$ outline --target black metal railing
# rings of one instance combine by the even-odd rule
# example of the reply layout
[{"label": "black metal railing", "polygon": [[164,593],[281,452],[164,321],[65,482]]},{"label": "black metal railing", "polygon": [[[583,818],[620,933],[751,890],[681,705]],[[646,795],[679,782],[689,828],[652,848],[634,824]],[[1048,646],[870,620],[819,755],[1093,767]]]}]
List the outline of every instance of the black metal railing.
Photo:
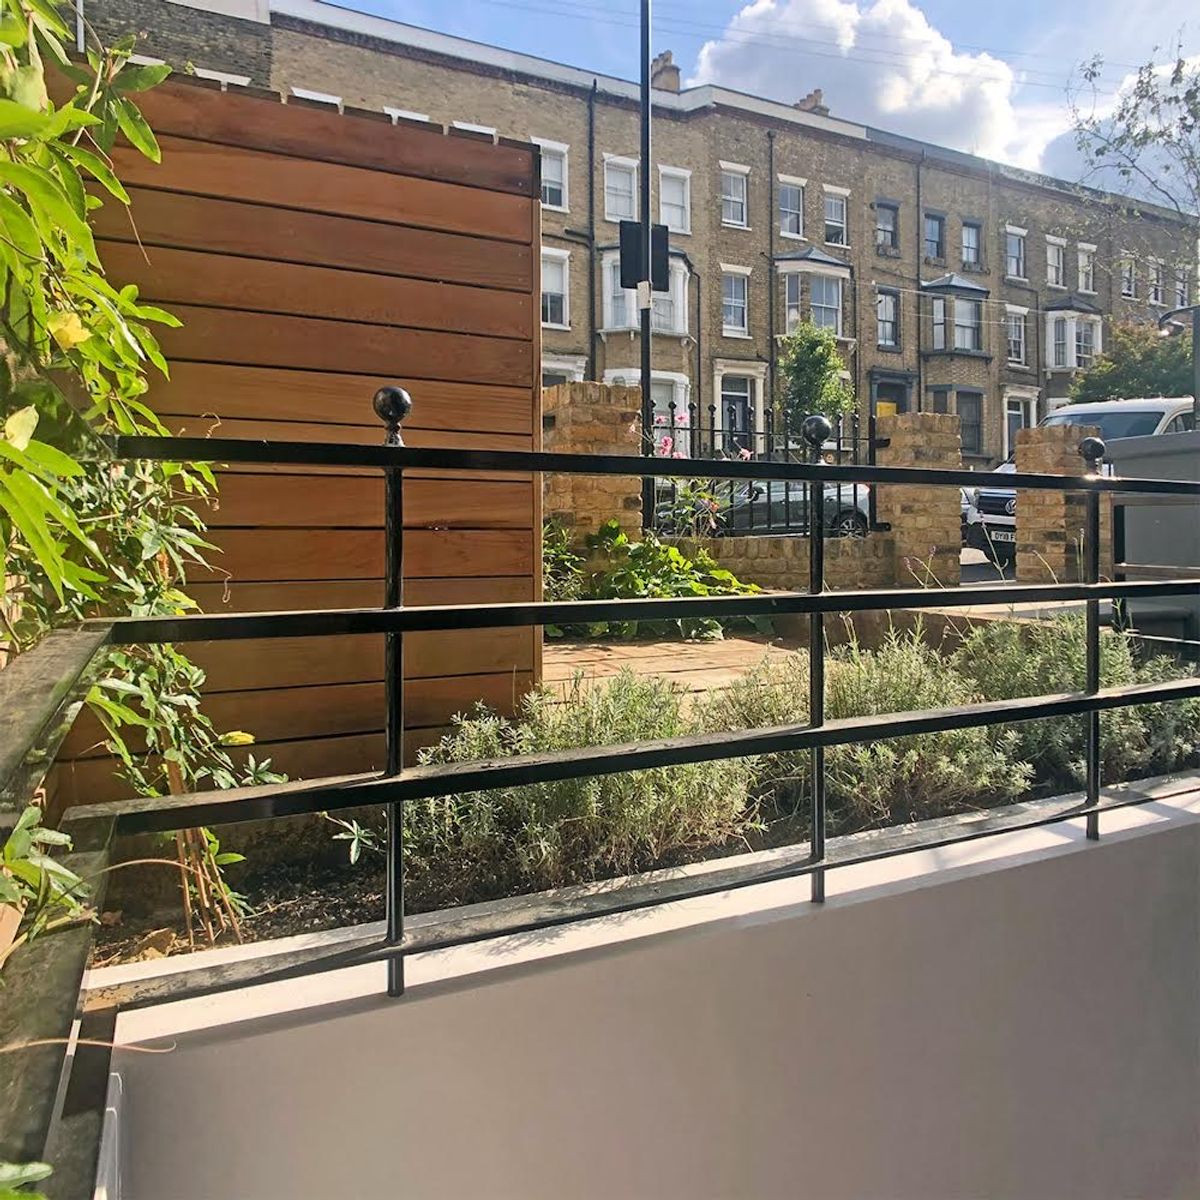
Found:
[{"label": "black metal railing", "polygon": [[[809,417],[802,430],[810,461],[616,456],[537,452],[411,448],[403,445],[399,428],[412,403],[401,389],[385,388],[374,399],[388,432],[383,446],[122,436],[112,443],[117,458],[378,468],[386,471],[386,575],[382,607],[123,619],[95,624],[107,644],[366,634],[386,634],[386,767],[384,772],[86,806],[78,816],[113,821],[117,832],[145,832],[258,820],[379,804],[389,808],[386,935],[382,942],[357,943],[303,963],[204,980],[191,995],[371,962],[387,961],[389,994],[403,992],[405,955],[662,903],[790,877],[811,875],[813,901],[824,900],[827,869],[1082,816],[1092,839],[1098,836],[1100,812],[1142,802],[1144,797],[1100,800],[1100,713],[1104,710],[1200,697],[1200,675],[1161,683],[1101,688],[1099,601],[1200,593],[1200,579],[1099,582],[1100,496],[1121,493],[1200,499],[1200,484],[1168,480],[1122,480],[1100,473],[1103,442],[1087,438],[1081,445],[1086,473],[1077,477],[1037,474],[990,475],[964,471],[812,461],[833,432],[825,418]],[[668,468],[673,478],[738,483],[766,477],[807,488],[810,494],[809,591],[721,597],[407,606],[403,603],[402,478],[409,468],[655,477]],[[667,618],[808,614],[811,619],[810,722],[474,761],[403,768],[402,637],[411,632]],[[617,889],[585,903],[534,898],[527,907],[480,919],[460,918],[406,932],[404,925],[404,845],[397,806],[413,800],[784,751],[812,752],[811,835],[807,857],[760,871],[682,879],[647,889]],[[1085,578],[1080,583],[971,585],[955,588],[897,588],[831,593],[824,591],[824,522],[818,496],[832,484],[901,485],[960,487],[990,482],[1029,490],[1082,492],[1086,497]],[[871,740],[1074,715],[1088,719],[1086,796],[1082,804],[962,829],[934,838],[826,851],[824,749]],[[1086,685],[1084,691],[927,710],[825,720],[823,617],[826,613],[1080,600],[1086,603]]]},{"label": "black metal railing", "polygon": [[[876,526],[874,489],[857,481],[829,485],[816,494],[806,482],[781,480],[764,470],[754,479],[729,479],[718,476],[684,482],[669,474],[655,478],[655,505],[649,524],[658,534],[713,537],[782,534],[807,535],[815,502],[819,508],[827,536],[863,536]],[[671,403],[655,411],[653,430],[653,455],[669,459],[705,459],[769,464],[821,462],[859,466],[874,465],[876,442],[873,419],[863,424],[857,412],[827,422],[828,434],[818,445],[806,440],[802,431],[807,417],[777,416],[770,408],[760,415],[750,402],[703,406]]]}]

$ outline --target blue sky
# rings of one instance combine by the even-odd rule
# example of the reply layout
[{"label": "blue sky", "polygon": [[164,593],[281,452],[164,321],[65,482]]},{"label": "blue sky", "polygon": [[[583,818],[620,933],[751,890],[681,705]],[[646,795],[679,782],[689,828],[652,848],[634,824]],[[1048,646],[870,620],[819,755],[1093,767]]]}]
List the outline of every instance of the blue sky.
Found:
[{"label": "blue sky", "polygon": [[[1157,47],[1173,48],[1181,36],[1187,54],[1200,54],[1200,16],[1192,4],[1158,0],[1011,0],[985,4],[978,0],[759,0],[744,6],[727,0],[656,0],[654,49],[672,49],[687,81],[710,82],[786,101],[797,99],[813,87],[822,87],[834,114],[1033,168],[1043,167],[1068,176],[1072,171],[1067,90],[1081,60],[1100,53],[1106,59],[1103,104],[1137,64],[1150,59]],[[346,6],[626,78],[637,78],[637,0],[362,0],[340,0]]]}]

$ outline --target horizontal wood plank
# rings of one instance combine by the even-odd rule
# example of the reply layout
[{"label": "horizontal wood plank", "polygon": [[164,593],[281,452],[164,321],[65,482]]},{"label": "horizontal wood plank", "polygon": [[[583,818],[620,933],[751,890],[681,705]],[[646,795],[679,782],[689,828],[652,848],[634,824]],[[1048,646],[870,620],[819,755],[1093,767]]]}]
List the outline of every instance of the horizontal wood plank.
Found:
[{"label": "horizontal wood plank", "polygon": [[[415,372],[387,372],[374,376],[359,374],[241,366],[199,362],[172,362],[170,380],[153,377],[148,395],[157,412],[170,415],[210,414],[222,420],[242,419],[341,424],[375,428],[377,441],[382,427],[373,413],[372,398],[378,388],[388,383],[405,388],[413,399],[413,409],[404,426],[407,436],[415,431],[531,435],[534,400],[530,387],[468,384],[460,381],[436,381],[415,377]],[[443,445],[441,441],[422,443],[414,439],[412,444]],[[214,436],[223,436],[219,426],[213,429]]]},{"label": "horizontal wood plank", "polygon": [[175,135],[250,148],[283,152],[306,159],[342,163],[410,176],[441,180],[529,197],[535,194],[537,148],[490,144],[448,136],[437,126],[392,125],[382,113],[377,119],[357,114],[343,114],[332,109],[283,104],[275,99],[199,87],[181,80],[172,80],[138,97],[139,105],[152,127],[162,135]]},{"label": "horizontal wood plank", "polygon": [[[242,765],[251,754],[259,761],[269,757],[273,768],[296,780],[351,773],[383,771],[385,761],[385,744],[382,732],[272,742],[269,746],[231,747],[231,758]],[[91,803],[102,803],[130,797],[130,789],[116,774],[114,759],[100,757],[60,761],[56,764],[52,778],[60,809]],[[404,761],[407,766],[414,764],[421,749],[434,744],[448,731],[446,726],[406,730],[404,740]]]},{"label": "horizontal wood plank", "polygon": [[[266,582],[311,579],[373,579],[383,576],[384,544],[382,530],[279,530],[216,530],[211,537],[220,552],[210,555],[210,568],[195,567],[189,570],[189,579],[198,582],[215,582],[225,579],[241,582]],[[435,578],[492,575],[533,576],[533,536],[530,530],[417,530],[405,534],[404,569],[406,578]]]},{"label": "horizontal wood plank", "polygon": [[[383,679],[384,649],[381,635],[319,638],[291,638],[191,644],[187,649],[188,656],[207,672],[206,692],[241,691],[373,681]],[[404,637],[405,678],[418,679],[532,670],[534,631],[527,629],[413,633]]]},{"label": "horizontal wood plank", "polygon": [[114,278],[137,285],[143,298],[170,309],[180,304],[330,319],[361,324],[457,332],[496,337],[529,339],[532,329],[532,306],[527,295],[381,274],[160,247],[144,249],[127,243],[101,241],[98,248],[106,269]]},{"label": "horizontal wood plank", "polygon": [[[377,732],[384,727],[385,695],[382,680],[357,683],[260,691],[225,692],[204,696],[203,710],[219,732],[244,731],[252,733],[265,756],[272,742],[344,734]],[[455,714],[470,712],[477,702],[503,713],[512,713],[519,699],[532,686],[529,672],[514,672],[406,681],[404,692],[405,725],[414,729],[448,724]],[[83,711],[63,744],[62,759],[106,757],[103,729],[90,710]],[[134,730],[126,740],[133,753],[145,753],[145,741]]]},{"label": "horizontal wood plank", "polygon": [[92,222],[99,238],[152,248],[165,247],[354,270],[531,294],[535,276],[533,248],[527,245],[350,218],[142,188],[132,188],[129,208],[110,202],[93,211]]},{"label": "horizontal wood plank", "polygon": [[180,329],[162,329],[158,335],[164,352],[171,361],[214,362],[245,366],[288,367],[319,371],[353,371],[386,376],[413,375],[438,380],[532,387],[534,379],[532,344],[518,339],[361,325],[319,319],[176,305],[171,308],[184,324]]},{"label": "horizontal wood plank", "polygon": [[[352,528],[383,529],[385,516],[384,483],[377,471],[374,476],[334,476],[222,474],[219,494],[213,503],[197,506],[210,528]],[[478,480],[413,478],[404,482],[404,525],[405,529],[485,528],[528,529],[532,520],[532,484]]]},{"label": "horizontal wood plank", "polygon": [[159,138],[163,161],[156,165],[129,148],[118,146],[113,153],[114,170],[126,185],[257,203],[272,207],[352,217],[520,243],[530,244],[530,211],[538,201],[505,193],[482,194],[477,188],[435,180],[388,174],[360,168],[168,136]]},{"label": "horizontal wood plank", "polygon": [[[381,605],[384,591],[382,578],[353,580],[265,582],[195,583],[188,586],[188,593],[205,612],[260,612],[313,609],[325,607],[373,607]],[[533,598],[533,581],[531,576],[479,577],[404,578],[404,597],[406,605],[497,603],[527,601]]]}]

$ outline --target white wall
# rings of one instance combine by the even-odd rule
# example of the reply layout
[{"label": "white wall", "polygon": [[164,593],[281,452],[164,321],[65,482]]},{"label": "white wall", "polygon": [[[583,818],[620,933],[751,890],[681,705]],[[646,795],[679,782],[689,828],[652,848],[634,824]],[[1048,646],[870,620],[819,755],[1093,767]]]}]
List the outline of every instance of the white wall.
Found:
[{"label": "white wall", "polygon": [[1196,1117],[1200,1109],[1200,823],[1182,817],[1088,844],[1064,832],[1049,852],[934,874],[893,887],[836,897],[822,910],[801,904],[476,976],[453,986],[428,984],[398,1003],[370,1000],[180,1037],[170,1055],[119,1054],[131,1146],[125,1200],[402,1197],[649,1198],[766,1197],[1061,1200],[1200,1196]]}]

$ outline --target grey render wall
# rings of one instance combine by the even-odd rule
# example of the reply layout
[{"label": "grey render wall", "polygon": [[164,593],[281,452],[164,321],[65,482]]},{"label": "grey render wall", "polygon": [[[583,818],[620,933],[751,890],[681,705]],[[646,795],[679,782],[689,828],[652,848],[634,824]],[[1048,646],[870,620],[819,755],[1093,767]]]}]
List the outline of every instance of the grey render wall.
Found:
[{"label": "grey render wall", "polygon": [[[1200,511],[1195,503],[1150,503],[1126,509],[1126,560],[1132,563],[1194,567],[1200,566]],[[1119,439],[1108,443],[1107,456],[1120,476],[1200,481],[1200,431],[1166,435]],[[1179,632],[1179,619],[1183,613],[1183,636],[1194,639],[1200,636],[1200,596],[1140,600],[1129,607],[1136,627],[1157,615],[1173,635]]]},{"label": "grey render wall", "polygon": [[1090,844],[1066,839],[1046,855],[968,868],[860,897],[757,913],[433,988],[396,1003],[374,1001],[179,1039],[169,1055],[119,1054],[134,1150],[125,1198],[338,1197],[704,1198],[749,1197],[1036,1200],[1179,1197],[1200,1195],[1197,1142],[1200,825],[1191,819]]}]

